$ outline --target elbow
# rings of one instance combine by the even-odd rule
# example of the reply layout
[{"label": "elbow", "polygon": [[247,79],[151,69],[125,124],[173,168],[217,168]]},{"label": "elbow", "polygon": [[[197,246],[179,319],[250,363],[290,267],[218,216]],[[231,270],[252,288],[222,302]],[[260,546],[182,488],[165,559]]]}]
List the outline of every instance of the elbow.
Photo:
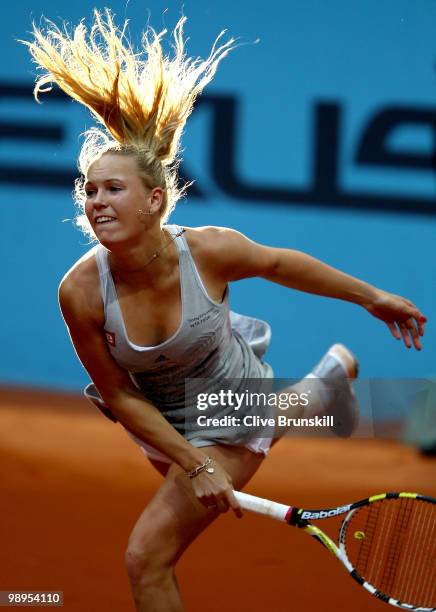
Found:
[{"label": "elbow", "polygon": [[150,410],[154,412],[154,405],[135,387],[129,386],[127,387],[122,387],[112,392],[112,395],[104,401],[108,406],[111,412],[120,424],[132,431],[143,428],[145,423],[144,419],[150,415]]},{"label": "elbow", "polygon": [[281,258],[280,249],[271,249],[268,254],[268,258],[265,259],[265,265],[261,275],[266,280],[274,281],[280,278],[280,272],[282,267],[282,263]]},{"label": "elbow", "polygon": [[111,410],[118,412],[122,412],[127,402],[129,402],[132,398],[139,399],[145,399],[139,392],[139,391],[130,387],[118,386],[103,390],[101,394],[106,405],[110,406]]}]

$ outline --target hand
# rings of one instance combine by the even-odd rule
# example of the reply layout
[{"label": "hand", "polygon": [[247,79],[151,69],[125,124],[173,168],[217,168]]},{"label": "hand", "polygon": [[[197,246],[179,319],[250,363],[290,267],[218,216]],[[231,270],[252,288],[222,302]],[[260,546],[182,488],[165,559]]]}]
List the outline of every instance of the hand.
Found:
[{"label": "hand", "polygon": [[421,350],[422,348],[420,337],[424,335],[424,329],[427,319],[411,301],[396,295],[381,290],[377,290],[375,296],[370,303],[364,305],[367,311],[377,318],[385,322],[394,338],[402,340],[407,348],[411,348],[412,343],[416,350]]},{"label": "hand", "polygon": [[206,470],[201,472],[191,480],[194,492],[198,500],[207,508],[213,508],[223,513],[228,511],[230,506],[238,518],[242,518],[243,514],[240,506],[234,495],[232,481],[230,476],[214,459],[211,465],[214,469],[214,473],[208,473]]}]

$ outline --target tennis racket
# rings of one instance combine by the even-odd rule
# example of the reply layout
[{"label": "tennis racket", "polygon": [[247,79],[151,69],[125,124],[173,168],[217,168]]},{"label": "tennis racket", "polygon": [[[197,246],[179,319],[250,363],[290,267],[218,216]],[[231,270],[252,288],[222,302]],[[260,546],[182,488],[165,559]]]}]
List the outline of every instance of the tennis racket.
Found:
[{"label": "tennis racket", "polygon": [[[420,612],[436,611],[436,499],[415,493],[382,493],[351,504],[325,509],[311,510],[285,505],[239,492],[234,493],[243,509],[269,516],[301,529],[316,539],[341,561],[350,574],[357,582],[378,599],[397,607]],[[345,514],[339,530],[338,545],[327,535],[310,521],[335,517]]]}]

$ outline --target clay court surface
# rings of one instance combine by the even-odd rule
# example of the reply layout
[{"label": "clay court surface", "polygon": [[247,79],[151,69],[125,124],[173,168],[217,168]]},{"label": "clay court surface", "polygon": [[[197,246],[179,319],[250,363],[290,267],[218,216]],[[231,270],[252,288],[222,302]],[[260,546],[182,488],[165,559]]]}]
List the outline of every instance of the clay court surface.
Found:
[{"label": "clay court surface", "polygon": [[[122,559],[130,529],[158,486],[161,479],[124,431],[101,416],[84,400],[76,396],[2,389],[0,393],[0,468],[1,502],[0,590],[63,590],[64,609],[73,612],[134,612]],[[247,515],[240,521],[229,513],[217,521],[190,549],[180,563],[178,575],[188,612],[257,611],[375,611],[392,609],[368,595],[348,577],[341,565],[315,542],[302,533],[263,517]],[[250,493],[308,507],[334,506],[388,490],[409,490],[436,495],[435,460],[421,457],[413,450],[390,440],[287,439],[280,442],[246,489]]]}]

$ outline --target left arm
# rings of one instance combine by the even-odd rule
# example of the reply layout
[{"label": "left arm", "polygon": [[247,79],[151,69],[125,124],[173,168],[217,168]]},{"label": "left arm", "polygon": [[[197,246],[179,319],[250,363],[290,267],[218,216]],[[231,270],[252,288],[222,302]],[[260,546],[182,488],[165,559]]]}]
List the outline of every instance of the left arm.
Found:
[{"label": "left arm", "polygon": [[288,249],[267,247],[255,243],[236,231],[222,228],[213,230],[216,234],[213,247],[214,255],[212,265],[217,268],[216,272],[228,282],[258,276],[293,289],[323,296],[349,301],[364,307],[369,313],[385,322],[395,339],[402,339],[409,349],[413,344],[418,351],[422,348],[420,338],[424,333],[426,318],[413,303],[406,299],[384,291],[340,271],[302,252]]}]

